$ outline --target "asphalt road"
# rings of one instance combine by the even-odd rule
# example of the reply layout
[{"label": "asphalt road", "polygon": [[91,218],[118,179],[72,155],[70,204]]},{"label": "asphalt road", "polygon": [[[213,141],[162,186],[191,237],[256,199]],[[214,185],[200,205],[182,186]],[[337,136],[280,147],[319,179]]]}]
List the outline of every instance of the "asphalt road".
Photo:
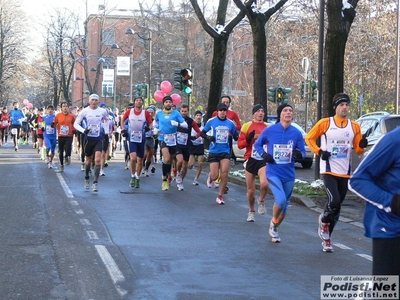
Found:
[{"label": "asphalt road", "polygon": [[320,299],[320,275],[371,274],[371,241],[363,236],[363,229],[340,221],[333,237],[334,253],[323,253],[316,229],[317,212],[293,202],[284,223],[280,226],[281,244],[271,244],[268,234],[268,225],[271,218],[272,196],[267,197],[267,215],[257,215],[254,223],[246,223],[247,209],[244,186],[231,183],[229,193],[225,196],[226,206],[215,205],[217,191],[206,187],[204,174],[198,187],[191,185],[195,170],[190,170],[185,181],[185,191],[179,192],[173,182],[169,191],[161,191],[160,164],[149,178],[141,178],[141,186],[138,190],[129,188],[129,171],[124,169],[121,152],[105,170],[106,176],[100,178],[98,194],[83,188],[83,174],[75,154],[71,165],[66,167],[64,173],[56,173],[57,169],[48,169],[32,148],[23,145],[16,154],[12,148],[1,146],[0,151],[1,198],[0,203],[0,236],[2,243],[0,269],[0,299],[238,299]]}]

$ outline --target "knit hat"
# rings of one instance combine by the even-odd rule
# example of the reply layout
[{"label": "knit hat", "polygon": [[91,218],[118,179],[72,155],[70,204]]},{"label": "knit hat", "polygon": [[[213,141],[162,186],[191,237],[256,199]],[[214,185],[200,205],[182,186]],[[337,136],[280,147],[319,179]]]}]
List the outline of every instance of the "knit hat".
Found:
[{"label": "knit hat", "polygon": [[337,93],[333,98],[332,102],[333,106],[333,109],[336,110],[337,106],[341,103],[345,102],[350,103],[350,99],[348,95],[344,93]]},{"label": "knit hat", "polygon": [[278,106],[277,111],[277,119],[276,123],[279,123],[280,121],[280,117],[282,110],[286,107],[291,107],[292,109],[294,108],[290,105],[286,103],[284,104],[280,104],[282,105]]},{"label": "knit hat", "polygon": [[105,108],[107,106],[105,102],[102,102],[100,105],[101,108]]},{"label": "knit hat", "polygon": [[257,104],[253,106],[252,110],[252,114],[256,113],[258,110],[263,109],[264,111],[264,108],[261,104]]},{"label": "knit hat", "polygon": [[96,94],[92,94],[89,96],[89,100],[90,100],[94,99],[99,100],[99,96]]},{"label": "knit hat", "polygon": [[168,100],[170,100],[172,102],[173,101],[172,97],[167,95],[167,96],[164,97],[162,101],[163,103]]},{"label": "knit hat", "polygon": [[201,111],[199,110],[197,110],[194,114],[195,115],[199,115],[197,114],[203,115]]}]

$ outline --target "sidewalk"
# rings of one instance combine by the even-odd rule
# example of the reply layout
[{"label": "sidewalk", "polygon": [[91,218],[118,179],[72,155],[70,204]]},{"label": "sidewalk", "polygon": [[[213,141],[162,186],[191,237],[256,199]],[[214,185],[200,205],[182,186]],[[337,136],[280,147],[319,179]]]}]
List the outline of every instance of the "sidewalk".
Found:
[{"label": "sidewalk", "polygon": [[[364,228],[363,224],[363,220],[365,203],[361,200],[357,199],[356,196],[348,192],[346,198],[342,204],[341,213],[339,221],[347,223],[356,226],[360,228]],[[305,206],[319,214],[323,212],[323,208],[327,202],[326,197],[310,198],[304,195],[299,195],[293,194],[291,200],[293,202]],[[231,174],[234,171],[243,169],[242,162],[238,162],[234,165],[235,166],[231,165],[230,172],[228,178],[228,182],[244,186],[246,185],[245,180],[239,176],[235,176]],[[271,193],[270,189],[267,193]]]}]

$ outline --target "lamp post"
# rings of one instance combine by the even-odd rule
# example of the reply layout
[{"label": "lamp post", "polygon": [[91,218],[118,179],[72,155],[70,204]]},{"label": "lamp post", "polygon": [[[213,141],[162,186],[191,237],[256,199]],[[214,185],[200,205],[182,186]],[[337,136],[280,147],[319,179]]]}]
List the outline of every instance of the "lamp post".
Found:
[{"label": "lamp post", "polygon": [[87,95],[91,93],[87,90],[84,92],[84,78],[77,77],[74,79],[81,81],[82,81],[81,90],[81,107],[83,107],[83,103],[84,95],[85,94]]},{"label": "lamp post", "polygon": [[[114,44],[111,45],[111,49],[117,49],[121,51],[126,54],[131,54],[129,66],[130,78],[130,102],[132,102],[132,94],[133,74],[132,70],[133,58],[133,46],[130,47],[130,51],[128,52],[124,51],[123,49],[119,47],[119,45],[114,43]],[[115,84],[114,85],[116,91],[116,64],[115,62],[114,64],[114,80]],[[116,106],[116,94],[114,91],[114,109]],[[115,59],[114,57],[114,63],[115,61]]]},{"label": "lamp post", "polygon": [[150,88],[151,90],[151,78],[152,58],[152,33],[149,29],[148,37],[141,36],[141,35],[130,28],[128,28],[127,30],[126,28],[125,34],[133,35],[134,34],[139,35],[137,36],[143,40],[149,41],[149,55],[148,60],[149,60],[148,79],[148,104],[150,104],[151,93]]}]

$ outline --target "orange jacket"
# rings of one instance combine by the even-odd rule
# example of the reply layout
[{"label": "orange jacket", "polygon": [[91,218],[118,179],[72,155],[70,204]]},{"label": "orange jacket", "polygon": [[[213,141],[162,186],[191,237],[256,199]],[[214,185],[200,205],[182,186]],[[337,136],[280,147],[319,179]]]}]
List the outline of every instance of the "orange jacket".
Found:
[{"label": "orange jacket", "polygon": [[[241,129],[238,140],[238,148],[241,149],[246,148],[246,151],[244,157],[246,159],[250,158],[252,153],[252,146],[256,140],[263,130],[269,126],[268,123],[262,122],[257,122],[251,121],[244,124]],[[250,144],[246,141],[248,134],[250,134],[253,130],[255,131],[255,135]]]},{"label": "orange jacket", "polygon": [[[61,112],[56,115],[54,121],[54,125],[57,126],[57,130],[58,136],[63,137],[73,137],[74,126],[73,125],[75,120],[75,116],[71,113],[65,114]],[[62,134],[61,131],[61,127],[64,126],[68,126],[69,128],[68,134]]]}]

